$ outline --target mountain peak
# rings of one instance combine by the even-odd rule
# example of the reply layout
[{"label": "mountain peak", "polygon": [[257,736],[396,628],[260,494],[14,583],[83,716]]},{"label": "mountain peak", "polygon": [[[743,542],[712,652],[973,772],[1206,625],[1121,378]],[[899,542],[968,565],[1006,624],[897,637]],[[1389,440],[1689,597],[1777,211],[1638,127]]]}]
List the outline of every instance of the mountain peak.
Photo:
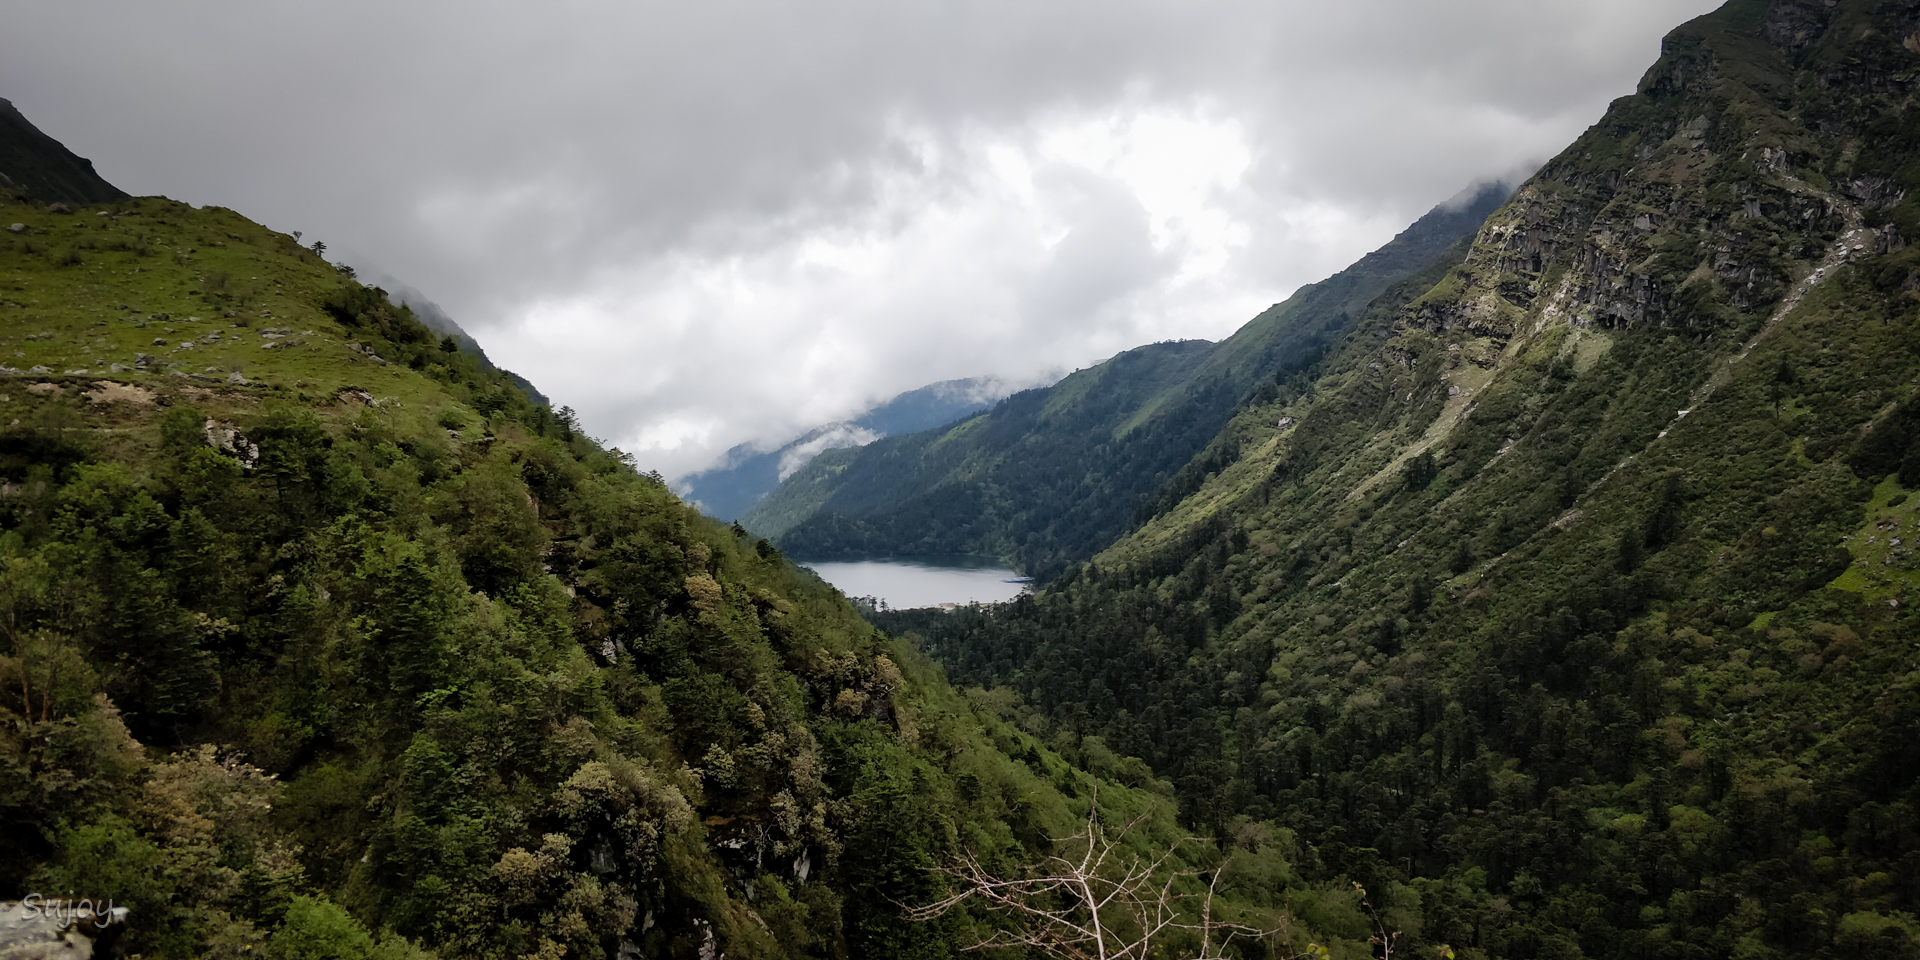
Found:
[{"label": "mountain peak", "polygon": [[108,182],[95,171],[92,162],[73,153],[57,140],[39,130],[8,100],[0,97],[0,188],[9,188],[27,197],[44,203],[89,204],[111,203],[128,198],[128,194]]}]

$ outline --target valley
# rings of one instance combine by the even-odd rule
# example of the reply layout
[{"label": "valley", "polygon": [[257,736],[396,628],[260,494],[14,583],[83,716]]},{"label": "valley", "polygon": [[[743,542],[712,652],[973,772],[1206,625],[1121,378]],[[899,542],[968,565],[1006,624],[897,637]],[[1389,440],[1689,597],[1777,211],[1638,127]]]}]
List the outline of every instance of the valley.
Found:
[{"label": "valley", "polygon": [[1637,88],[1523,182],[1479,185],[1221,339],[1142,344],[1043,387],[946,380],[778,445],[742,446],[677,488],[484,355],[439,307],[367,284],[311,246],[229,209],[125,194],[7,106],[1,169],[0,347],[0,897],[68,890],[128,907],[127,956],[353,960],[798,957],[1749,958],[1920,957],[1920,117],[1920,6],[1908,0],[1733,0],[1670,31]]}]

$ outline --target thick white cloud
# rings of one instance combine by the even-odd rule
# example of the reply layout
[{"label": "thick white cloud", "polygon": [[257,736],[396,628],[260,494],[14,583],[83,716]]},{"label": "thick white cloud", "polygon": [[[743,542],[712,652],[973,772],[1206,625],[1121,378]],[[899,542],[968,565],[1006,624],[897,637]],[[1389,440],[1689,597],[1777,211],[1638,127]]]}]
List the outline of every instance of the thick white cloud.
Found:
[{"label": "thick white cloud", "polygon": [[1223,336],[1268,303],[1343,266],[1464,185],[1551,156],[1634,84],[1666,30],[1713,5],[1699,0],[1254,2],[1250,0],[660,2],[650,4],[12,3],[0,14],[0,93],[126,189],[233,207],[270,225],[325,240],[348,260],[402,277],[442,304],[502,361],[580,411],[589,429],[675,476],[748,439],[779,440],[925,382],[992,373],[1027,381],[1154,339]]}]

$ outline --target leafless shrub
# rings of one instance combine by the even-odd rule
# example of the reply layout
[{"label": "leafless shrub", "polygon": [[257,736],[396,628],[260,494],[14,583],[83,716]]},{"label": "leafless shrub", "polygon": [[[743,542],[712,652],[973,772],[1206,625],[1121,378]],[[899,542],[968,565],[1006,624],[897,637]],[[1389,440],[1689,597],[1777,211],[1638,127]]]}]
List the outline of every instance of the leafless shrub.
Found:
[{"label": "leafless shrub", "polygon": [[[1236,941],[1268,941],[1287,950],[1289,923],[1273,929],[1262,929],[1217,918],[1214,903],[1221,872],[1183,868],[1178,853],[1197,838],[1184,838],[1148,856],[1134,852],[1125,840],[1146,819],[1144,813],[1110,837],[1100,821],[1097,803],[1091,803],[1085,826],[1074,835],[1054,842],[1065,853],[1047,857],[1021,877],[1003,878],[991,872],[972,851],[938,870],[953,881],[953,892],[931,904],[907,908],[908,917],[920,922],[936,919],[972,900],[1012,920],[1011,926],[966,947],[971,950],[1010,948],[1040,956],[1088,960],[1125,960],[1167,955],[1170,939],[1197,940],[1197,960],[1226,957],[1225,950]],[[1300,956],[1325,957],[1326,949],[1312,943]],[[1197,879],[1205,881],[1204,893],[1189,892]]]}]

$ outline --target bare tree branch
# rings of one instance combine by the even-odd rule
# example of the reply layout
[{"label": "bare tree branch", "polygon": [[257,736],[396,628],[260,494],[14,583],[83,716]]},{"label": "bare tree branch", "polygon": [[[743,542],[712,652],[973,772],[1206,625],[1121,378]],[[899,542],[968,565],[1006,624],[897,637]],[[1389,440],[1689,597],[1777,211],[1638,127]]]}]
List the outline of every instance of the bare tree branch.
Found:
[{"label": "bare tree branch", "polygon": [[[1039,955],[1077,960],[1146,960],[1166,937],[1179,930],[1198,937],[1198,960],[1215,960],[1236,940],[1277,937],[1282,929],[1265,930],[1217,919],[1213,913],[1222,871],[1212,870],[1200,895],[1179,892],[1183,880],[1200,877],[1203,871],[1175,868],[1180,848],[1199,839],[1186,837],[1147,857],[1134,852],[1124,841],[1148,818],[1143,812],[1110,838],[1100,820],[1097,796],[1090,803],[1086,824],[1079,833],[1053,841],[1067,849],[1067,855],[1049,855],[1019,878],[996,877],[971,850],[937,871],[951,879],[955,890],[930,904],[906,908],[908,917],[920,921],[934,920],[971,900],[1012,919],[1014,924],[966,947],[973,950],[1006,947],[1023,948]],[[1305,956],[1324,956],[1324,949],[1312,944]]]}]

